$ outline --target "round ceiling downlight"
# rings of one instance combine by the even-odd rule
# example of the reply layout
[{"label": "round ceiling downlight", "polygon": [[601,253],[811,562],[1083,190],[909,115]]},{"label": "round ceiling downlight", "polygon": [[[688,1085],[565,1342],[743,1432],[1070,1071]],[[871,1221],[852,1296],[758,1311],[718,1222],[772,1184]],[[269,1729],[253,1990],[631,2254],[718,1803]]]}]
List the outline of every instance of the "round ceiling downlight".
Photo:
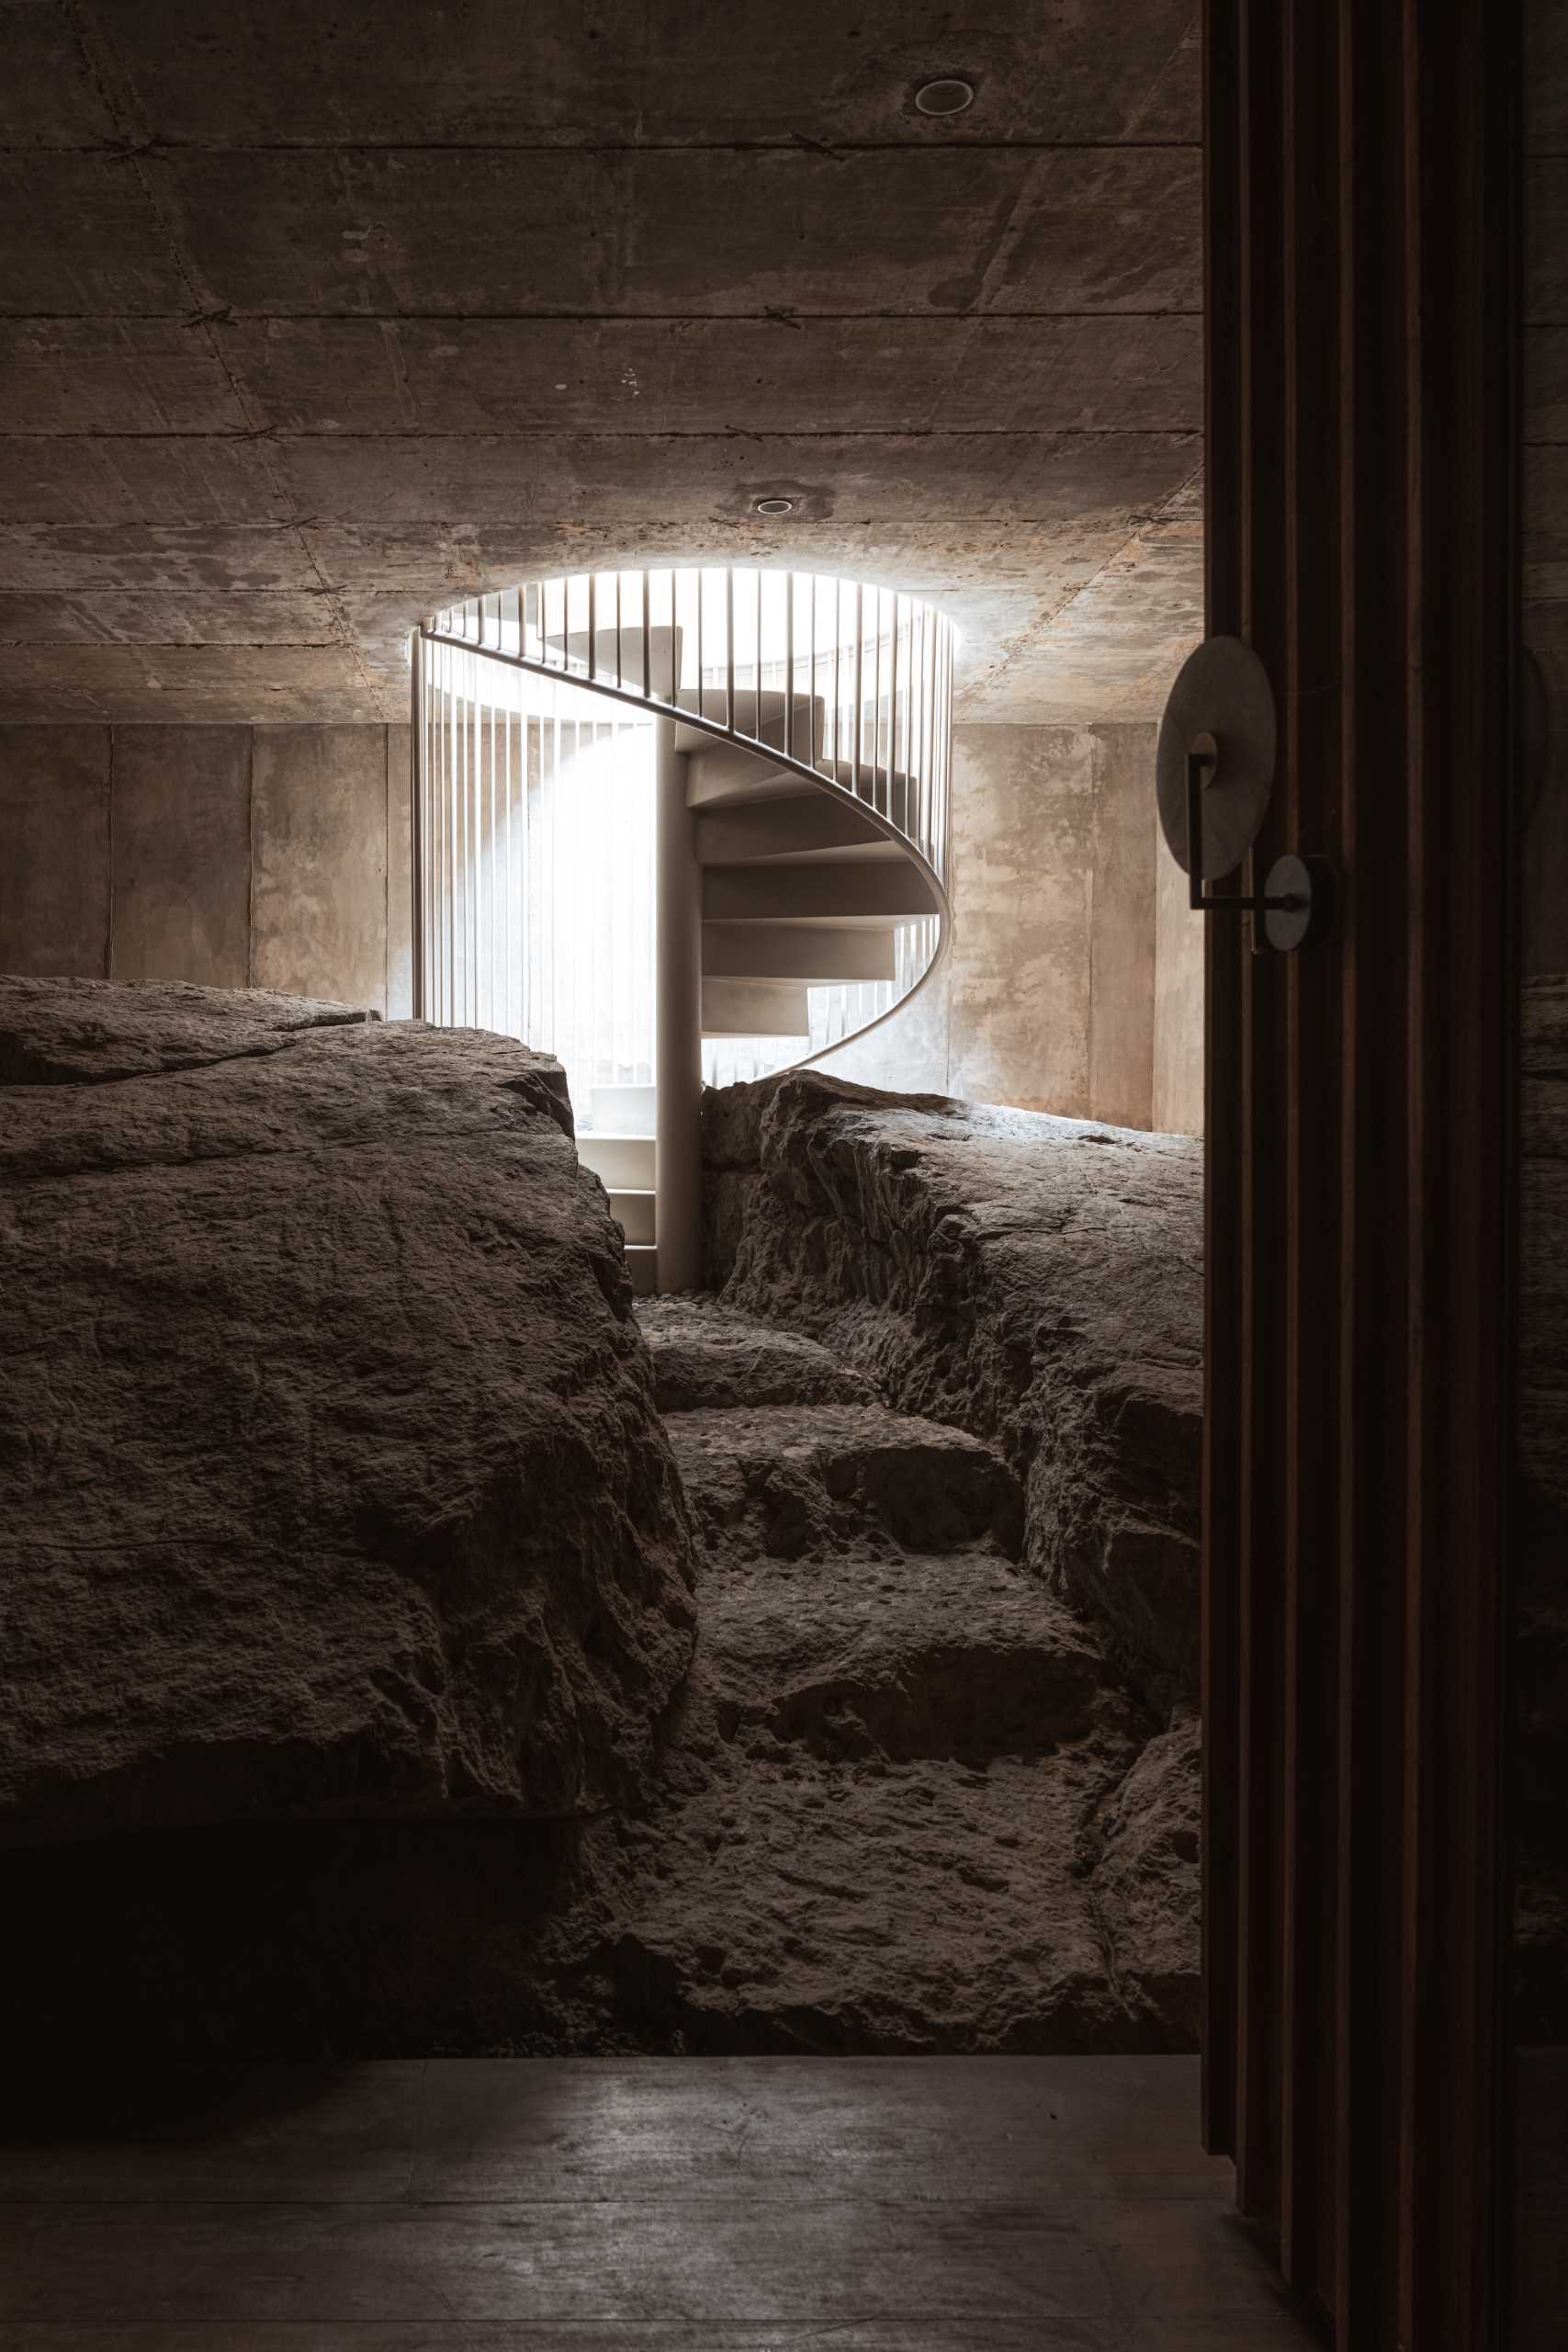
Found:
[{"label": "round ceiling downlight", "polygon": [[779,516],[788,514],[794,511],[794,499],[783,496],[761,497],[755,501],[753,510],[757,514],[764,516]]},{"label": "round ceiling downlight", "polygon": [[914,104],[917,111],[931,117],[952,116],[965,110],[973,102],[976,94],[973,84],[959,77],[945,76],[932,79],[918,86],[914,94]]}]

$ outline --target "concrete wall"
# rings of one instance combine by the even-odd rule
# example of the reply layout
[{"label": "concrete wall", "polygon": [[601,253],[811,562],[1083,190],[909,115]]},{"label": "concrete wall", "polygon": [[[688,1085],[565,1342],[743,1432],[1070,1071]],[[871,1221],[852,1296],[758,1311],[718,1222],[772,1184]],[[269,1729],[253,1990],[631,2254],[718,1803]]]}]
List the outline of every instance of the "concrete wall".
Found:
[{"label": "concrete wall", "polygon": [[1160,841],[1152,784],[1156,728],[1139,723],[1075,728],[971,723],[954,729],[951,858],[953,939],[946,967],[902,1014],[822,1065],[845,1078],[1134,1126],[1201,1131],[1201,920],[1185,909],[1185,881]]},{"label": "concrete wall", "polygon": [[[0,729],[0,970],[258,986],[364,1003],[399,1018],[412,1009],[408,899],[408,729],[395,726],[17,726]],[[823,1066],[867,1082],[1184,1133],[1201,1131],[1202,921],[1185,908],[1185,880],[1158,841],[1152,777],[1156,729],[1147,723],[1054,729],[986,723],[954,729],[952,860],[954,935],[948,965],[905,1012]]]},{"label": "concrete wall", "polygon": [[1155,1025],[1153,1125],[1160,1131],[1201,1135],[1204,1116],[1203,1006],[1205,917],[1190,910],[1188,877],[1168,854],[1161,835],[1156,838],[1156,891],[1155,954]]},{"label": "concrete wall", "polygon": [[394,726],[81,725],[0,727],[0,971],[259,987],[346,1001],[400,1017],[410,1012],[408,728]]}]

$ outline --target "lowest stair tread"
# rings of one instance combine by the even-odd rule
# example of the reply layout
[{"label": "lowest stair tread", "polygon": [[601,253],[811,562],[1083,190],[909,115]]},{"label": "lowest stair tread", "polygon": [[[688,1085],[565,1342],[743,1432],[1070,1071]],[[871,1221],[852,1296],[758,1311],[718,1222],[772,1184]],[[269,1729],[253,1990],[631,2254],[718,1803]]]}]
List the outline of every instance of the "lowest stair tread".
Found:
[{"label": "lowest stair tread", "polygon": [[661,1413],[759,1406],[880,1402],[867,1376],[844,1364],[816,1340],[690,1296],[676,1295],[645,1303],[638,1310],[638,1321],[654,1363],[656,1403]]},{"label": "lowest stair tread", "polygon": [[1047,1773],[1036,1762],[1002,1760],[981,1773],[942,1762],[832,1764],[794,1746],[775,1752],[727,1748],[704,1789],[660,1822],[620,1926],[621,1947],[637,1946],[670,1984],[695,2047],[1056,2050],[1125,2049],[1136,2030],[1107,1973],[1100,1922],[1081,1863],[1079,1824],[1107,1781],[1106,1758],[1087,1750],[1055,1757]]}]

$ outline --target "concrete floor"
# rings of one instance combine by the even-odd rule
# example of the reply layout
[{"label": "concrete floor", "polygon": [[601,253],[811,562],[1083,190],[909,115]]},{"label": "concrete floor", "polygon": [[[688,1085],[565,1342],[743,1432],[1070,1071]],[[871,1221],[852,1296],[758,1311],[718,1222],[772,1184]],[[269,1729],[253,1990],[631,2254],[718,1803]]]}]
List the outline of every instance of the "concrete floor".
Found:
[{"label": "concrete floor", "polygon": [[828,2341],[850,2352],[1281,2352],[1314,2342],[1230,2210],[1230,2170],[1197,2149],[1197,2064],[1185,2058],[852,2060],[389,2061],[337,2069],[254,2067],[164,2076],[155,2091],[43,2096],[33,2124],[0,2151],[0,2342],[14,2352],[502,2352],[501,2347],[570,2346],[590,2352],[751,2352]]}]

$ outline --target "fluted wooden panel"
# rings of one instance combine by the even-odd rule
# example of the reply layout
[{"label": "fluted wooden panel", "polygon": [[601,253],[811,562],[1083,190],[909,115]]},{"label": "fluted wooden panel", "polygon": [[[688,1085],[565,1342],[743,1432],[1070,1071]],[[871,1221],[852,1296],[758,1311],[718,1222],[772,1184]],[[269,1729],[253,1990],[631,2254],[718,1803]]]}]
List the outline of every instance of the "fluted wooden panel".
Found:
[{"label": "fluted wooden panel", "polygon": [[1493,2222],[1503,1378],[1507,1271],[1503,1211],[1510,1133],[1510,113],[1516,90],[1510,12],[1495,6],[1212,0],[1207,11],[1208,628],[1244,636],[1265,661],[1280,704],[1280,767],[1256,871],[1286,847],[1328,855],[1345,877],[1343,918],[1331,940],[1295,957],[1252,954],[1242,923],[1211,920],[1207,974],[1206,2112],[1210,2147],[1235,2154],[1240,2205],[1274,2233],[1286,2276],[1331,2318],[1339,2346],[1479,2352],[1495,2342]]}]

